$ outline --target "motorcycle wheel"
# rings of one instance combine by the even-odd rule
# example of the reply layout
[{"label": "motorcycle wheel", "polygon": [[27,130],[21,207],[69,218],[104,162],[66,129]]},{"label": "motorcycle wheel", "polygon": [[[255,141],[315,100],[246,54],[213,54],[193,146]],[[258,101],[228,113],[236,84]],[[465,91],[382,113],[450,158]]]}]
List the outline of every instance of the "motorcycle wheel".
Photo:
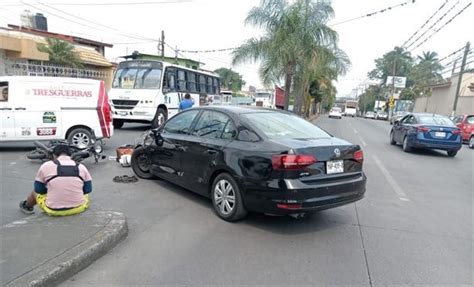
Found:
[{"label": "motorcycle wheel", "polygon": [[42,160],[44,161],[49,160],[48,156],[42,151],[37,149],[30,152],[26,155],[27,158],[31,160]]}]

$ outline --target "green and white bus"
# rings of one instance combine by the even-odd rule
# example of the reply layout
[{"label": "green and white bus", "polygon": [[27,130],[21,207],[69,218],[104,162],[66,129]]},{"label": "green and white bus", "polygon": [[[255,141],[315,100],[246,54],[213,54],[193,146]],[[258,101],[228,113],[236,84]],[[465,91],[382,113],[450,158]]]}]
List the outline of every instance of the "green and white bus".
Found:
[{"label": "green and white bus", "polygon": [[149,123],[154,127],[158,127],[169,118],[179,112],[178,107],[186,92],[190,94],[196,106],[206,105],[209,99],[220,94],[220,80],[218,76],[211,72],[196,70],[162,61],[148,60],[132,60],[119,63],[109,95],[113,116],[113,123],[115,128],[121,128],[125,122]]}]

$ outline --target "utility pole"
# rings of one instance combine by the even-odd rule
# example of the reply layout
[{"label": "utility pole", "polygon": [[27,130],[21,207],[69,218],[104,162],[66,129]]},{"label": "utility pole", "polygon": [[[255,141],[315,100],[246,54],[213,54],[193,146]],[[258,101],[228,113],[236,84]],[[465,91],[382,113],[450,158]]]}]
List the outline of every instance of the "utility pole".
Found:
[{"label": "utility pole", "polygon": [[463,74],[466,63],[468,52],[469,54],[470,46],[470,42],[467,42],[465,49],[464,54],[462,61],[458,78],[458,80],[453,108],[451,115],[452,116],[454,116],[457,108],[458,99],[460,92],[461,85],[462,79]]},{"label": "utility pole", "polygon": [[[394,97],[395,91],[395,85],[396,67],[397,63],[396,52],[394,55],[393,67],[392,80],[392,84],[391,95],[388,97]],[[393,115],[393,107],[390,107],[389,112],[389,119],[390,121]]]},{"label": "utility pole", "polygon": [[161,35],[161,43],[160,41],[161,47],[161,57],[164,58],[165,54],[165,46],[164,48],[165,42],[165,37],[164,30],[162,30]]}]

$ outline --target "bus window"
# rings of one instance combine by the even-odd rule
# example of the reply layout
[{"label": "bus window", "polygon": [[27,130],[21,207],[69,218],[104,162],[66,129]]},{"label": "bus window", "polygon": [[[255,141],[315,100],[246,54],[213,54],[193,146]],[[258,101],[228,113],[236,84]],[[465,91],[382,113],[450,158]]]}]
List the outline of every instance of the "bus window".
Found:
[{"label": "bus window", "polygon": [[207,77],[207,93],[209,94],[213,94],[213,81],[212,77]]},{"label": "bus window", "polygon": [[173,91],[176,89],[176,77],[175,70],[173,69],[167,69],[166,71],[164,85],[163,83],[163,88]]},{"label": "bus window", "polygon": [[112,88],[120,88],[121,76],[125,69],[118,69],[115,74],[115,76],[112,84]]},{"label": "bus window", "polygon": [[206,90],[206,83],[205,76],[203,75],[199,75],[199,91],[202,93],[207,93]]},{"label": "bus window", "polygon": [[187,91],[193,93],[194,93],[197,91],[196,86],[196,74],[193,72],[187,71],[187,84],[186,82],[187,87]]},{"label": "bus window", "polygon": [[178,91],[186,91],[186,84],[185,75],[185,71],[181,70],[178,70],[177,74],[178,76]]},{"label": "bus window", "polygon": [[0,82],[0,102],[8,102],[8,82]]},{"label": "bus window", "polygon": [[120,88],[129,89],[133,89],[135,84],[138,69],[126,69],[121,75],[119,79],[119,84]]},{"label": "bus window", "polygon": [[140,69],[137,74],[137,79],[135,83],[135,89],[158,89],[159,87],[160,82],[161,78],[161,69]]},{"label": "bus window", "polygon": [[217,78],[213,78],[213,93],[216,94],[220,94],[219,83],[219,79]]}]

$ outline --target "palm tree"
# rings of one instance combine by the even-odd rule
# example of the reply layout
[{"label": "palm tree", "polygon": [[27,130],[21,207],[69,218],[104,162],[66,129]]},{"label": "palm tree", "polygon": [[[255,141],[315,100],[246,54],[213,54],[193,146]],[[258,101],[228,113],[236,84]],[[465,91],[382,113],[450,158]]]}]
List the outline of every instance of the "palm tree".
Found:
[{"label": "palm tree", "polygon": [[375,79],[382,79],[385,83],[388,76],[398,76],[407,77],[410,72],[413,65],[413,59],[410,54],[405,48],[401,47],[395,47],[393,50],[383,55],[383,57],[375,60],[376,68],[368,74],[370,78]]},{"label": "palm tree", "polygon": [[49,57],[49,62],[55,64],[74,67],[77,68],[81,68],[82,66],[81,61],[72,44],[68,42],[54,38],[46,38],[46,44],[40,43],[38,45],[38,50],[42,52],[48,53]]},{"label": "palm tree", "polygon": [[[327,21],[333,16],[334,12],[328,1],[298,0],[290,5],[286,0],[262,0],[260,6],[252,8],[246,19],[246,24],[250,24],[264,30],[264,35],[259,38],[252,38],[246,41],[233,52],[233,64],[248,61],[261,61],[261,65],[259,70],[260,76],[264,84],[270,84],[284,78],[285,82],[285,109],[288,109],[289,99],[295,73],[305,73],[321,63],[324,54],[329,51],[334,51],[337,47],[337,33],[326,25]],[[297,111],[301,110],[305,92],[309,89],[310,79],[300,77],[297,84],[296,105]]]}]

